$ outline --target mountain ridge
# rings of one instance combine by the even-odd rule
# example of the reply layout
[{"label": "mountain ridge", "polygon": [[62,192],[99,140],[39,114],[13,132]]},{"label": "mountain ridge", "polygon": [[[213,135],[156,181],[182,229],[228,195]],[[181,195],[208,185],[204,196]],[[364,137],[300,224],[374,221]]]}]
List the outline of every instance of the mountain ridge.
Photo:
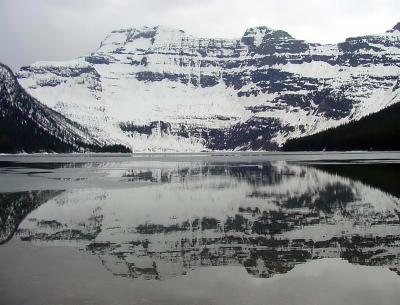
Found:
[{"label": "mountain ridge", "polygon": [[197,38],[182,31],[159,26],[124,29],[112,31],[101,43],[97,50],[88,55],[67,62],[38,62],[23,68],[16,74],[22,85],[34,96],[62,114],[84,126],[99,140],[111,145],[117,143],[132,147],[133,151],[172,151],[237,150],[265,150],[278,149],[288,139],[310,134],[357,119],[400,101],[400,91],[395,86],[400,74],[400,32],[396,27],[382,34],[351,37],[338,44],[323,45],[296,39],[286,32],[261,26],[247,29],[241,38],[233,39]]}]

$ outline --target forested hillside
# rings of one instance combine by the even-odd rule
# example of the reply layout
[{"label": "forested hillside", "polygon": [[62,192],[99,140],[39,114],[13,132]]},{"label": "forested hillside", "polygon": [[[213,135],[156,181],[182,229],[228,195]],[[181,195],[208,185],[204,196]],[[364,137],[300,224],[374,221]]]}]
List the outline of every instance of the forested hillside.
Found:
[{"label": "forested hillside", "polygon": [[368,116],[358,121],[354,121],[344,125],[317,133],[313,135],[303,137],[289,140],[283,145],[283,150],[288,151],[307,151],[336,150],[340,151],[347,150],[400,150],[400,102]]},{"label": "forested hillside", "polygon": [[115,152],[120,151],[126,152],[131,150],[121,145],[107,145],[98,141],[88,132],[86,128],[42,104],[27,93],[19,84],[12,72],[7,66],[0,64],[0,153],[33,152],[65,152],[88,151],[100,152],[107,151]]}]

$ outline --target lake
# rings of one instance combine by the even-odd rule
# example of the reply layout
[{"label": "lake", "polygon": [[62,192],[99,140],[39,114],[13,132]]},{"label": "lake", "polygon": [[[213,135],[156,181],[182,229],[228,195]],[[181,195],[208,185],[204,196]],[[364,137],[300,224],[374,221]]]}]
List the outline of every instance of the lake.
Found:
[{"label": "lake", "polygon": [[400,152],[356,152],[352,153],[228,153],[162,154],[34,155],[0,155],[0,305],[105,304],[305,304],[399,304],[400,296]]}]

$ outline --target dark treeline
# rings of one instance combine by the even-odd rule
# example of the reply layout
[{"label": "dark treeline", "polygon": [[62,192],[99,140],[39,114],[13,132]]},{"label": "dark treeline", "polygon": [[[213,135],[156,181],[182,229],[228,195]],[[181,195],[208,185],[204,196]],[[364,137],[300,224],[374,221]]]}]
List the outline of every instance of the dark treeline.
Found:
[{"label": "dark treeline", "polygon": [[25,152],[29,153],[36,152],[72,152],[76,150],[73,146],[57,138],[50,135],[45,131],[40,129],[34,124],[30,122],[25,122],[19,126],[13,121],[2,119],[0,122],[0,153],[12,153]]},{"label": "dark treeline", "polygon": [[358,121],[355,121],[308,136],[289,140],[283,145],[282,150],[287,151],[316,151],[327,150],[331,151],[360,150],[400,150],[400,102],[378,112],[365,117]]},{"label": "dark treeline", "polygon": [[132,151],[129,147],[119,144],[115,144],[111,145],[97,146],[92,145],[90,146],[86,145],[86,149],[90,152],[103,153],[131,153]]},{"label": "dark treeline", "polygon": [[106,153],[130,153],[132,152],[130,148],[120,144],[99,146],[95,145],[90,145],[78,142],[74,145],[67,143],[48,134],[46,132],[36,128],[36,126],[28,124],[26,127],[15,129],[6,124],[1,124],[4,122],[0,122],[0,153],[17,153],[24,152],[29,153],[52,152],[60,153],[83,152]]},{"label": "dark treeline", "polygon": [[113,145],[94,145],[80,142],[79,139],[62,139],[63,135],[60,134],[61,138],[54,136],[48,131],[40,127],[34,121],[24,118],[23,120],[18,112],[9,111],[7,116],[0,115],[0,153],[14,153],[25,152],[29,153],[48,152],[66,153],[73,152],[109,152],[130,153],[131,149],[125,146],[117,144]]}]

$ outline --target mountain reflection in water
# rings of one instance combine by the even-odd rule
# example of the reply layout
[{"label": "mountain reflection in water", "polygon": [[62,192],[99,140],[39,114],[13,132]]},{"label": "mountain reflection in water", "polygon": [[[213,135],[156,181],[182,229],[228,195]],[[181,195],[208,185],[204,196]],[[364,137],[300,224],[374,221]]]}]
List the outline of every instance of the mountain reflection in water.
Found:
[{"label": "mountain reflection in water", "polygon": [[362,179],[329,173],[329,168],[283,162],[264,163],[257,164],[242,164],[230,163],[222,164],[192,163],[166,167],[133,168],[110,171],[107,164],[94,165],[104,179],[117,178],[122,187],[108,188],[107,184],[68,189],[64,191],[45,191],[12,193],[0,195],[0,232],[3,241],[9,240],[18,224],[17,237],[24,241],[39,243],[72,243],[98,256],[105,267],[116,276],[146,279],[164,279],[184,275],[196,268],[203,266],[243,266],[251,276],[264,278],[288,272],[298,264],[321,258],[341,258],[355,264],[387,267],[400,275],[399,251],[400,247],[399,222],[400,199],[394,195],[380,190],[376,184],[372,186],[364,183]]}]

